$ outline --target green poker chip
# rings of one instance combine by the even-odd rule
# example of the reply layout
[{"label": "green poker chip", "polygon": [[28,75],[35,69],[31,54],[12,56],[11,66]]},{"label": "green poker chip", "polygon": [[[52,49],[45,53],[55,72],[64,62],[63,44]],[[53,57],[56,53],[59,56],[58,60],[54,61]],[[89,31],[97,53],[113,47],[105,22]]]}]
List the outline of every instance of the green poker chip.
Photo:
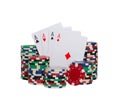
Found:
[{"label": "green poker chip", "polygon": [[50,88],[62,88],[66,86],[66,84],[57,85],[55,84],[47,85],[49,84],[44,83],[44,86]]},{"label": "green poker chip", "polygon": [[42,62],[41,64],[38,62],[30,62],[29,65],[31,69],[40,69],[44,70],[49,66],[49,62],[48,61],[46,62]]},{"label": "green poker chip", "polygon": [[21,78],[25,80],[28,80],[28,77],[23,75],[21,75]]},{"label": "green poker chip", "polygon": [[49,65],[49,61],[30,61],[29,64],[34,65]]},{"label": "green poker chip", "polygon": [[88,75],[91,74],[92,74],[93,70],[92,72],[93,65],[89,65],[91,66],[85,66],[83,67],[87,75],[88,73]]},{"label": "green poker chip", "polygon": [[34,45],[21,45],[21,48],[29,48],[27,49],[32,48],[36,48],[36,46]]}]

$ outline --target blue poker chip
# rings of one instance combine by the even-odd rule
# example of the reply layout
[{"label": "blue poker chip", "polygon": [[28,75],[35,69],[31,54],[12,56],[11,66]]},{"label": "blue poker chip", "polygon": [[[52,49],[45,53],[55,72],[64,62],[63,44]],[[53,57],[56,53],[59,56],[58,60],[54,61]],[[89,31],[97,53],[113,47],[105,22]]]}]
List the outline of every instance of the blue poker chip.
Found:
[{"label": "blue poker chip", "polygon": [[[37,74],[35,75],[38,75],[44,76],[44,71],[40,69],[38,71],[37,69],[35,73]],[[33,72],[33,71],[30,67],[28,70],[28,74],[30,75],[34,75]]]},{"label": "blue poker chip", "polygon": [[51,86],[48,86],[48,88],[51,88]]},{"label": "blue poker chip", "polygon": [[33,70],[32,72],[31,68],[28,69],[28,74],[33,75]]},{"label": "blue poker chip", "polygon": [[[92,49],[90,47],[86,47],[85,51],[94,51],[96,50],[97,52],[97,47],[93,46]],[[89,52],[89,53],[90,53],[91,52]]]},{"label": "blue poker chip", "polygon": [[22,53],[21,58],[26,59],[24,58],[28,58],[29,57],[24,54],[23,55]]},{"label": "blue poker chip", "polygon": [[59,88],[62,88],[62,86],[59,86]]},{"label": "blue poker chip", "polygon": [[51,74],[51,71],[48,71],[48,74]]},{"label": "blue poker chip", "polygon": [[97,58],[85,58],[85,60],[97,60]]},{"label": "blue poker chip", "polygon": [[36,74],[39,74],[44,75],[44,71],[40,69],[36,71]]},{"label": "blue poker chip", "polygon": [[82,61],[75,61],[71,63],[73,64],[77,64],[75,63],[82,65],[82,66],[86,66],[93,65],[93,63],[92,62]]},{"label": "blue poker chip", "polygon": [[62,71],[67,71],[64,69],[62,69]]},{"label": "blue poker chip", "polygon": [[33,85],[38,85],[35,83],[33,83]]},{"label": "blue poker chip", "polygon": [[92,44],[90,45],[94,46],[98,43],[96,42],[87,42],[87,44]]},{"label": "blue poker chip", "polygon": [[[53,69],[49,70],[52,72],[55,72],[55,70]],[[62,73],[62,71],[65,71],[65,69],[63,69],[59,72]]]},{"label": "blue poker chip", "polygon": [[56,79],[54,78],[63,79],[66,77],[62,75],[54,76],[50,75],[46,75],[44,76],[50,79]]},{"label": "blue poker chip", "polygon": [[21,71],[24,71],[25,69],[26,68],[21,68]]},{"label": "blue poker chip", "polygon": [[54,72],[54,69],[51,69],[51,72]]},{"label": "blue poker chip", "polygon": [[28,60],[22,60],[22,63],[28,63],[30,61]]}]

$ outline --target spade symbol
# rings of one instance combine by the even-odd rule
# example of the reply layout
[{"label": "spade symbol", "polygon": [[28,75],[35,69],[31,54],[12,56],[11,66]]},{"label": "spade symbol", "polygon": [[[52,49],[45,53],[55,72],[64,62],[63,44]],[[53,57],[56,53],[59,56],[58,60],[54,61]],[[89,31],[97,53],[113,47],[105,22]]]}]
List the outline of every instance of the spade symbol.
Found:
[{"label": "spade symbol", "polygon": [[51,36],[51,40],[55,39],[54,38],[54,33],[52,31]]},{"label": "spade symbol", "polygon": [[39,41],[36,35],[33,37],[35,38],[35,42],[38,43],[39,43]]}]

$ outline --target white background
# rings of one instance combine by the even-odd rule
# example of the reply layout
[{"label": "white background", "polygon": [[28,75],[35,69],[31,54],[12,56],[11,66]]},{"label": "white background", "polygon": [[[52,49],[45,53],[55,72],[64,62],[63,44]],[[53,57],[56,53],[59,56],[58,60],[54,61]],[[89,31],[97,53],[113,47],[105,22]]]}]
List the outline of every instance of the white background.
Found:
[{"label": "white background", "polygon": [[[58,0],[4,0],[0,0],[0,92],[0,99],[15,98],[26,99],[30,98],[31,99],[53,98],[51,99],[60,98],[64,98],[62,99],[68,98],[72,99],[77,98],[84,99],[109,98],[114,99],[112,98],[118,99],[120,98],[119,94],[120,86],[120,79],[119,74],[120,70],[120,59],[119,55],[120,50],[119,46],[120,36],[119,37],[120,31],[120,0]],[[51,25],[57,23],[61,21],[64,26],[72,26],[74,30],[78,30],[82,32],[82,35],[87,36],[89,41],[94,41],[98,42],[99,46],[99,78],[95,81],[94,81],[92,85],[78,86],[74,87],[69,85],[65,88],[61,89],[48,89],[43,86],[33,86],[28,84],[27,81],[20,80],[20,45],[30,44],[34,44],[31,34],[32,33]]]}]

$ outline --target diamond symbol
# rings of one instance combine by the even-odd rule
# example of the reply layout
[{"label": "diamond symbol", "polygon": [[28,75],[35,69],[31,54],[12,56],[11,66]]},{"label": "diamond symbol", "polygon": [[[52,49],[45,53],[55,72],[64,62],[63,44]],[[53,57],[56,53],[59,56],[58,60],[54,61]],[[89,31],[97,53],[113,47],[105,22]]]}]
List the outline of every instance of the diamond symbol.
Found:
[{"label": "diamond symbol", "polygon": [[66,54],[65,55],[66,60],[68,60],[71,56],[69,52]]}]

